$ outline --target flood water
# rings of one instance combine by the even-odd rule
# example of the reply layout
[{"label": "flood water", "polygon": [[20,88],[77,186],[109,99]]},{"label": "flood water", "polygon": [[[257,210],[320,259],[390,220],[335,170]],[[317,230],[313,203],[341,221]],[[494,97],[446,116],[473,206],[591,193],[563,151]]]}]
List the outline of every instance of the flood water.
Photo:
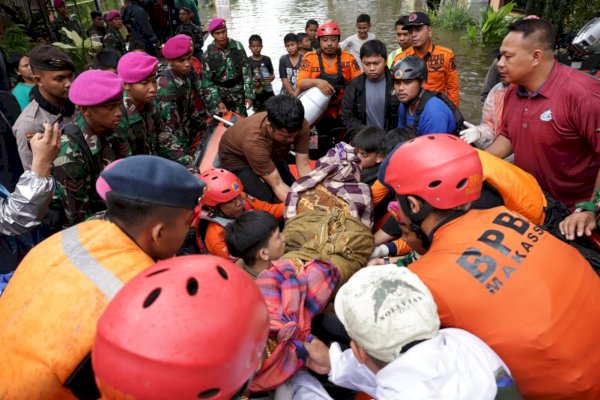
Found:
[{"label": "flood water", "polygon": [[[286,53],[282,37],[289,32],[303,32],[306,20],[313,18],[321,22],[331,19],[341,26],[342,39],[355,33],[355,20],[360,13],[368,13],[371,17],[371,32],[384,42],[390,51],[398,47],[395,38],[394,24],[399,16],[423,10],[425,6],[425,1],[377,0],[373,1],[365,0],[231,0],[230,7],[231,19],[228,26],[229,37],[242,42],[249,55],[248,39],[251,34],[259,34],[263,40],[263,54],[271,57],[277,76],[279,57]],[[481,104],[479,95],[487,69],[492,61],[487,55],[490,49],[459,39],[465,32],[447,32],[434,28],[433,42],[437,44],[450,48],[454,51],[459,70],[461,101],[461,110],[467,121],[479,123],[481,115]],[[207,21],[203,21],[204,30],[209,19],[215,16],[215,9],[208,9]],[[275,94],[279,92],[282,83],[277,78],[274,84]],[[210,36],[207,41],[212,42]]]}]

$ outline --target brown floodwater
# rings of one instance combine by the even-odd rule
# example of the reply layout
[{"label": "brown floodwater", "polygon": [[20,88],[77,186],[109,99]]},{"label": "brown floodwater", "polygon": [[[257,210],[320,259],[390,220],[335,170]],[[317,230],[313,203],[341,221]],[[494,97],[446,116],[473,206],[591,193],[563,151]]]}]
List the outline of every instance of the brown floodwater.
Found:
[{"label": "brown floodwater", "polygon": [[[327,20],[333,20],[340,25],[343,39],[355,33],[355,20],[360,13],[368,13],[371,17],[371,32],[384,42],[390,51],[398,47],[395,38],[394,25],[397,18],[410,12],[423,10],[425,1],[414,1],[382,0],[378,1],[358,0],[237,0],[230,3],[231,22],[229,26],[229,36],[243,43],[249,55],[248,39],[251,34],[259,34],[263,40],[263,54],[271,58],[277,75],[279,57],[286,53],[282,38],[289,32],[303,32],[306,20],[313,18],[321,23]],[[487,69],[492,61],[486,54],[492,49],[459,39],[466,32],[449,32],[434,28],[433,42],[454,50],[459,70],[461,109],[467,121],[479,123],[481,115],[481,104],[479,95]],[[273,87],[277,94],[282,83],[277,78]],[[208,18],[215,16],[215,9],[209,9]],[[207,22],[203,21],[205,30]],[[208,43],[213,40],[209,36]]]}]

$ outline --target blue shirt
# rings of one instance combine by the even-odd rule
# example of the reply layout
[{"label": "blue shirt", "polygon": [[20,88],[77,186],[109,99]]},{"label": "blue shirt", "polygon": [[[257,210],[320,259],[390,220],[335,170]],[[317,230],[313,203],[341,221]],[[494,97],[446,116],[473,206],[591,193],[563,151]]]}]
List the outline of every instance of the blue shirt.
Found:
[{"label": "blue shirt", "polygon": [[29,95],[33,87],[20,82],[13,88],[12,93],[15,97],[20,105],[21,111],[29,104],[31,100],[30,101]]},{"label": "blue shirt", "polygon": [[[456,124],[453,113],[450,109],[443,101],[436,97],[432,97],[425,106],[420,117],[417,131],[420,135],[434,133],[452,133],[456,128]],[[399,116],[398,127],[404,127],[404,104],[401,103],[398,110]],[[411,128],[414,124],[416,113],[411,115],[409,111],[406,118],[406,125]]]}]

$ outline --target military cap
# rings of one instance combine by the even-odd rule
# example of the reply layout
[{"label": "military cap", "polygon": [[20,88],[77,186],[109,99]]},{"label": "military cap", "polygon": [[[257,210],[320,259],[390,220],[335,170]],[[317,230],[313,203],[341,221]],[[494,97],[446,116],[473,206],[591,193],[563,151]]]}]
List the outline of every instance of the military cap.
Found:
[{"label": "military cap", "polygon": [[144,80],[150,76],[156,73],[158,61],[156,57],[151,56],[144,52],[132,52],[124,55],[119,61],[117,68],[117,72],[120,78],[126,83],[136,83]]},{"label": "military cap", "polygon": [[226,23],[225,19],[221,18],[214,18],[210,20],[208,27],[208,32],[211,33],[216,30],[218,30],[226,28]]},{"label": "military cap", "polygon": [[123,82],[116,74],[110,71],[96,70],[89,70],[80,74],[72,83],[69,92],[69,98],[74,105],[81,106],[94,106],[121,99],[123,92]]},{"label": "military cap", "polygon": [[76,71],[72,60],[65,52],[55,47],[48,45],[39,45],[32,49],[29,55],[30,64],[33,69],[55,71],[67,70]]},{"label": "military cap", "polygon": [[117,17],[121,17],[121,16],[118,10],[109,10],[105,15],[105,19],[106,21],[110,21],[113,19]]},{"label": "military cap", "polygon": [[179,208],[194,209],[198,204],[204,190],[205,185],[182,165],[178,163],[158,156],[142,155],[137,155],[124,158],[111,163],[104,169],[96,183],[96,190],[104,200],[108,192],[114,192],[129,199],[147,202],[153,204]]},{"label": "military cap", "polygon": [[192,39],[187,35],[183,34],[179,34],[172,37],[167,41],[163,47],[162,52],[163,56],[167,59],[176,59],[185,55],[192,52]]}]

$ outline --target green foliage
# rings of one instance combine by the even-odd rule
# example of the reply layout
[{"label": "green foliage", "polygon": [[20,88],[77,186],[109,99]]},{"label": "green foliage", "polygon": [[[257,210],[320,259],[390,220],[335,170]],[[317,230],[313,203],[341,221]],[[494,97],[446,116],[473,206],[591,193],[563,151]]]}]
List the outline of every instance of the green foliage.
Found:
[{"label": "green foliage", "polygon": [[488,7],[482,11],[480,22],[480,28],[482,41],[487,44],[495,44],[500,43],[507,33],[507,27],[517,19],[514,17],[509,17],[508,15],[513,9],[516,3],[510,2],[495,12],[491,7]]},{"label": "green foliage", "polygon": [[461,1],[457,1],[442,6],[436,10],[428,10],[427,13],[431,21],[432,26],[452,31],[457,31],[461,30],[466,26],[475,23],[466,4]]},{"label": "green foliage", "polygon": [[600,2],[596,0],[528,0],[526,4],[526,15],[532,14],[537,15],[553,24],[556,30],[558,37],[568,32],[576,32],[580,29],[590,20],[594,17],[600,15]]},{"label": "green foliage", "polygon": [[70,56],[74,63],[76,70],[80,72],[86,69],[92,62],[96,50],[103,46],[99,43],[93,42],[90,38],[84,39],[75,31],[71,31],[65,28],[61,28],[71,43],[54,42],[53,45],[62,49]]},{"label": "green foliage", "polygon": [[4,36],[1,42],[0,41],[0,46],[4,51],[7,56],[16,53],[27,54],[31,46],[31,38],[27,35],[25,26],[21,24],[15,24],[6,29]]},{"label": "green foliage", "polygon": [[477,41],[477,37],[478,31],[477,25],[473,25],[469,24],[467,27],[466,31],[466,35],[461,36],[461,40],[467,40],[471,42],[472,44],[476,42]]}]

